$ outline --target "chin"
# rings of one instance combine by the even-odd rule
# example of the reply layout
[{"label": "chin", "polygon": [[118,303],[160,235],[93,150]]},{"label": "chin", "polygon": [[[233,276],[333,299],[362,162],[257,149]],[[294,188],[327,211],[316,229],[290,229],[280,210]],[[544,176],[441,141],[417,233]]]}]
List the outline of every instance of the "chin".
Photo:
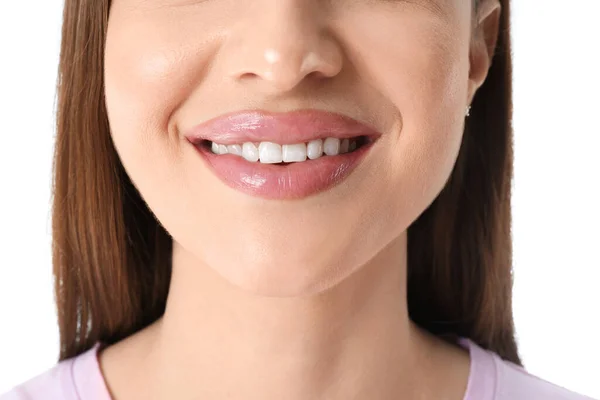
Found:
[{"label": "chin", "polygon": [[[259,296],[274,297],[295,297],[315,295],[325,291],[337,285],[353,272],[354,268],[347,264],[339,264],[340,256],[321,257],[317,260],[304,257],[295,257],[288,253],[277,252],[277,254],[262,254],[258,260],[252,255],[247,256],[242,264],[233,259],[226,261],[222,259],[218,266],[208,265],[217,273],[232,285],[242,290]],[[337,262],[327,262],[326,259],[337,260]]]}]

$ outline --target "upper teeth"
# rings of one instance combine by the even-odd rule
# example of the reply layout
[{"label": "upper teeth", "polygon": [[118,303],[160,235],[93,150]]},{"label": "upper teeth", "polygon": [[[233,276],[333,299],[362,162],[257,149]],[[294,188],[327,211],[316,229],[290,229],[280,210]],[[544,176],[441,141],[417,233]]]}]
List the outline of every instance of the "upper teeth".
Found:
[{"label": "upper teeth", "polygon": [[221,155],[226,154],[232,154],[240,156],[251,162],[258,162],[271,164],[285,162],[301,162],[309,159],[313,160],[322,156],[323,154],[331,156],[342,154],[355,150],[357,146],[357,140],[353,139],[326,138],[313,140],[307,143],[289,144],[282,145],[271,142],[261,142],[257,144],[250,142],[239,144],[224,145],[213,142],[211,148],[213,153]]}]

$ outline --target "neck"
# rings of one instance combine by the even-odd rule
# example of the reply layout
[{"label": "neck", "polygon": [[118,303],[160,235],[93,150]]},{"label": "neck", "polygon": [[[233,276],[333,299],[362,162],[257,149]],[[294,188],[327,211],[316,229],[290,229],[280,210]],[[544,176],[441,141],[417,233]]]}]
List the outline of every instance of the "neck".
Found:
[{"label": "neck", "polygon": [[333,399],[366,398],[388,399],[401,394],[409,396],[418,391],[422,394],[424,370],[432,368],[429,362],[434,341],[409,321],[406,300],[406,234],[385,248],[370,263],[329,290],[312,296],[283,298],[257,296],[234,287],[206,266],[198,268],[198,261],[180,247],[174,246],[172,282],[164,316],[153,326],[146,365],[152,365],[150,375],[156,376],[154,394],[161,398],[199,398],[290,399],[324,398]]}]

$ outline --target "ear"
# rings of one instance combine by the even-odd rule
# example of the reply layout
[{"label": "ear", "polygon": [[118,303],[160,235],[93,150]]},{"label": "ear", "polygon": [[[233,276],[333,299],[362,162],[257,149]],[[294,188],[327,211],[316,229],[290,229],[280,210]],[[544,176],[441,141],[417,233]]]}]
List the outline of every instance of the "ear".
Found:
[{"label": "ear", "polygon": [[483,84],[488,74],[489,69],[491,66],[498,37],[501,12],[501,6],[498,0],[483,0],[477,12],[474,29],[471,41],[469,57],[470,61],[469,83],[467,105],[472,103],[474,97],[476,92]]}]

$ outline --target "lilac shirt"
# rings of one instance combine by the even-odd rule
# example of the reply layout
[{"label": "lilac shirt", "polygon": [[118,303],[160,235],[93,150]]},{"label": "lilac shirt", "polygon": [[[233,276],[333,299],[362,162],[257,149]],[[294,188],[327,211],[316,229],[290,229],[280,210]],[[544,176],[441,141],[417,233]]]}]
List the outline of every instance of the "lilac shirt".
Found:
[{"label": "lilac shirt", "polygon": [[[470,340],[462,338],[459,342],[464,348],[469,350],[471,361],[469,380],[464,400],[594,400],[590,398],[579,395],[527,373],[524,369],[512,363],[503,360],[494,353],[483,349]],[[0,396],[0,400],[112,400],[101,372],[97,356],[98,345],[78,356],[62,362],[40,375],[16,387],[12,391]]]}]

